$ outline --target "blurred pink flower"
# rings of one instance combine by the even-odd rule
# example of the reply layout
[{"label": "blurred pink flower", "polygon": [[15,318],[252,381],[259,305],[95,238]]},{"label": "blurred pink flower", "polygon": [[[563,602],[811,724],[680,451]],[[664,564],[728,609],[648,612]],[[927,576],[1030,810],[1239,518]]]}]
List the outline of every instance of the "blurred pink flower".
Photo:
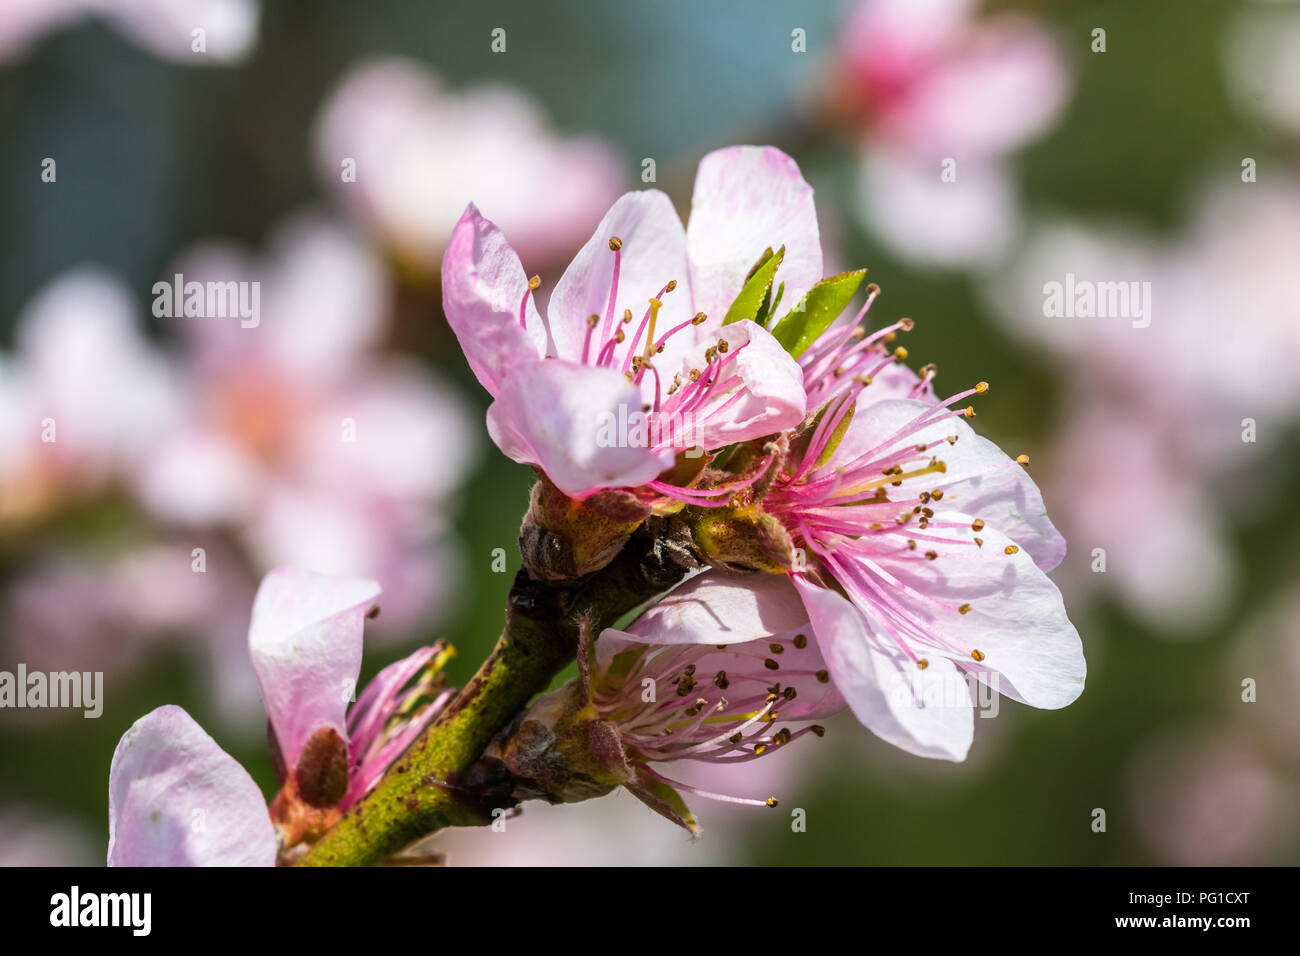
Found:
[{"label": "blurred pink flower", "polygon": [[413,60],[388,56],[357,64],[342,79],[321,110],[316,129],[316,161],[320,177],[353,215],[407,266],[433,275],[450,236],[452,226],[471,198],[509,234],[523,258],[536,262],[551,260],[583,239],[618,192],[625,179],[613,150],[593,137],[565,138],[551,130],[540,108],[522,92],[499,84],[449,91],[429,68]]},{"label": "blurred pink flower", "polygon": [[[537,465],[564,492],[576,498],[604,488],[656,486],[653,480],[688,447],[714,448],[790,428],[803,418],[804,402],[800,372],[783,347],[762,327],[747,319],[723,326],[725,314],[765,249],[785,248],[780,275],[788,301],[795,304],[821,277],[822,261],[812,192],[792,159],[774,148],[744,146],[711,152],[699,164],[689,226],[684,230],[668,197],[656,190],[628,193],[615,203],[558,282],[543,315],[532,297],[536,287],[501,231],[471,204],[457,225],[443,263],[443,308],[478,379],[495,399],[488,413],[488,429],[497,445],[513,460]],[[649,412],[663,425],[633,441],[631,434],[607,435],[601,423],[628,420]]]},{"label": "blurred pink flower", "polygon": [[[1192,199],[1188,229],[1170,241],[1159,241],[1129,226],[1043,222],[1030,231],[1023,248],[985,287],[992,310],[1013,330],[1051,355],[1065,383],[1065,419],[1048,469],[1065,524],[1079,545],[1072,577],[1115,588],[1129,606],[1167,634],[1211,617],[1233,593],[1233,562],[1222,541],[1229,525],[1261,507],[1267,495],[1222,496],[1221,485],[1249,472],[1255,484],[1271,479],[1264,450],[1280,441],[1300,409],[1300,381],[1290,371],[1300,364],[1300,301],[1293,292],[1293,263],[1280,251],[1300,246],[1300,182],[1284,178],[1267,183],[1216,184],[1201,188]],[[1062,315],[1045,308],[1047,283],[1063,283],[1069,275],[1079,284],[1147,285],[1143,313]],[[1119,553],[1104,575],[1090,573],[1093,547],[1115,547]],[[1150,513],[1138,505],[1158,494],[1160,535],[1149,534]]]},{"label": "blurred pink flower", "polygon": [[268,809],[259,789],[247,772],[179,707],[164,705],[139,720],[123,735],[112,760],[109,787],[109,865],[273,865],[282,846],[288,848],[327,826],[375,785],[389,765],[437,715],[455,691],[444,688],[436,676],[448,654],[442,645],[426,647],[380,671],[350,707],[361,668],[363,624],[373,611],[381,589],[374,582],[282,569],[267,574],[255,597],[247,644],[269,717],[272,757],[284,787]]},{"label": "blurred pink flower", "polygon": [[574,804],[551,804],[534,800],[522,805],[520,814],[505,819],[502,828],[454,828],[442,831],[427,841],[427,847],[444,852],[449,867],[546,867],[671,866],[720,862],[715,854],[706,855],[696,839],[721,843],[712,827],[702,837],[694,839],[648,813],[644,805],[619,789],[607,796]]},{"label": "blurred pink flower", "polygon": [[[12,578],[0,599],[0,614],[7,623],[4,647],[6,654],[39,670],[103,671],[109,684],[128,678],[141,653],[163,639],[175,639],[188,651],[206,657],[208,682],[225,712],[244,713],[257,699],[247,692],[247,658],[239,644],[245,621],[242,612],[232,613],[252,592],[243,567],[217,539],[199,535],[188,539],[160,539],[125,546],[106,555],[107,547],[77,551],[54,548],[27,556],[23,569]],[[32,719],[68,714],[61,710],[23,711]],[[202,571],[195,571],[195,548],[202,549]]]},{"label": "blurred pink flower", "polygon": [[185,317],[170,319],[187,342],[184,379],[188,390],[181,422],[157,439],[135,478],[140,499],[157,515],[180,525],[234,527],[263,568],[290,561],[324,573],[371,576],[383,581],[390,598],[384,630],[401,632],[435,612],[443,585],[456,574],[454,550],[445,547],[445,511],[477,454],[477,441],[461,396],[415,364],[376,353],[387,317],[388,291],[382,267],[363,246],[341,230],[311,215],[292,219],[275,237],[269,262],[253,261],[234,248],[210,244],[191,251],[175,269],[188,282],[260,282],[261,316],[257,326],[244,328],[239,318]]},{"label": "blurred pink flower", "polygon": [[[246,55],[256,40],[260,10],[260,0],[7,0],[0,8],[0,60],[15,56],[46,32],[65,27],[85,17],[98,17],[107,21],[139,45],[160,58],[192,65],[238,61]],[[199,42],[195,30],[202,30],[202,50],[194,49]]]},{"label": "blurred pink flower", "polygon": [[[1005,251],[1018,226],[1018,202],[1005,157],[1044,132],[1061,112],[1071,84],[1063,56],[1045,29],[1023,15],[1008,13],[979,17],[974,0],[862,0],[850,15],[841,39],[834,97],[861,139],[860,197],[865,220],[888,244],[915,261],[955,267],[994,261]],[[955,161],[955,179],[940,177],[947,160]]]},{"label": "blurred pink flower", "polygon": [[95,865],[97,853],[95,842],[83,827],[71,821],[42,810],[20,805],[0,806],[0,867],[81,867]]},{"label": "blurred pink flower", "polygon": [[1288,862],[1297,834],[1294,810],[1298,794],[1295,785],[1277,772],[1252,744],[1249,736],[1230,728],[1219,731],[1195,729],[1183,732],[1158,734],[1146,742],[1135,759],[1129,782],[1129,811],[1136,819],[1138,832],[1160,863],[1177,866],[1279,865]]},{"label": "blurred pink flower", "polygon": [[135,319],[135,306],[129,291],[119,279],[96,269],[77,269],[56,278],[31,300],[17,319],[16,352],[0,361],[0,522],[35,520],[76,500],[99,493],[151,445],[175,413],[177,386],[163,358],[146,342]]},{"label": "blurred pink flower", "polygon": [[1167,636],[1198,632],[1217,615],[1234,590],[1235,568],[1226,539],[1228,530],[1224,512],[1212,487],[1207,487],[1195,471],[1180,464],[1180,456],[1133,404],[1092,399],[1071,413],[1058,431],[1045,474],[1054,500],[1061,502],[1062,525],[1076,546],[1076,557],[1063,571],[1070,593],[1080,595],[1095,588],[1108,587],[1127,605],[1151,621]]}]

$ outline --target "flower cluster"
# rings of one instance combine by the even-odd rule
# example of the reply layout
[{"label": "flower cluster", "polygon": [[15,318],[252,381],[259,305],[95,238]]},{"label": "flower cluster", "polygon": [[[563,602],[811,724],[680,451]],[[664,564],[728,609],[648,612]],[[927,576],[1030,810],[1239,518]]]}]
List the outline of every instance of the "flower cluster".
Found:
[{"label": "flower cluster", "polygon": [[[488,420],[496,444],[578,500],[609,488],[668,499],[708,570],[690,579],[643,613],[627,630],[601,634],[586,679],[538,702],[499,748],[525,794],[569,801],[622,784],[665,815],[693,829],[692,818],[654,763],[668,760],[735,761],[763,756],[804,732],[772,727],[776,719],[818,719],[846,706],[872,733],[916,755],[962,760],[973,741],[973,704],[966,677],[1034,707],[1060,708],[1080,695],[1086,674],[1081,642],[1047,573],[1066,551],[1021,456],[1013,459],[971,429],[969,398],[989,392],[982,382],[940,401],[933,392],[934,367],[913,373],[896,338],[913,325],[907,318],[868,334],[861,323],[880,291],[871,285],[860,311],[842,313],[861,283],[862,271],[816,281],[806,267],[821,260],[810,192],[792,161],[773,150],[739,147],[710,154],[701,164],[682,265],[677,221],[654,191],[622,198],[554,291],[548,324],[531,303],[535,288],[502,237],[470,208],[444,264],[447,313],[479,378],[497,397]],[[597,415],[618,403],[640,401],[657,411],[680,392],[661,388],[668,371],[689,365],[700,342],[717,342],[690,376],[692,407],[711,409],[701,463],[691,469],[650,442],[605,455],[590,443]],[[654,323],[678,289],[667,277],[675,261],[689,278],[689,303],[652,350]],[[616,315],[638,291],[646,305],[641,324],[625,340]],[[780,278],[795,291],[796,306],[779,318]],[[744,332],[738,348],[724,349],[733,320]],[[762,356],[762,375],[730,355]],[[687,316],[701,302],[726,319]],[[652,268],[632,252],[665,257]]]},{"label": "flower cluster", "polygon": [[[525,577],[589,585],[637,529],[686,552],[699,569],[619,629],[579,612],[578,678],[535,699],[497,733],[477,771],[457,776],[456,790],[571,803],[624,787],[660,814],[695,833],[698,825],[682,794],[774,807],[776,797],[740,798],[681,783],[663,765],[683,760],[714,766],[755,761],[825,729],[820,721],[846,709],[879,738],[917,755],[962,761],[973,737],[972,680],[1037,708],[1064,707],[1082,692],[1085,670],[1081,642],[1049,577],[1066,550],[1024,465],[972,431],[970,399],[990,391],[982,382],[942,400],[935,395],[933,366],[913,373],[896,338],[913,326],[906,318],[868,334],[862,323],[880,291],[869,284],[860,310],[850,311],[866,270],[824,278],[812,191],[791,159],[773,148],[736,147],[708,155],[700,164],[689,227],[683,228],[666,196],[652,189],[619,199],[540,308],[538,289],[501,232],[470,205],[453,233],[442,268],[445,309],[474,373],[493,397],[487,428],[502,451],[539,472],[529,513],[566,557],[554,574],[537,573],[525,552]],[[360,668],[362,623],[380,592],[373,582],[280,571],[267,576],[254,604],[249,646],[270,719],[271,747],[283,786],[265,814],[256,785],[182,710],[165,707],[141,720],[119,744],[111,779],[111,862],[286,862],[334,827],[451,699],[438,673],[449,652],[435,644],[382,671],[349,712],[346,705]],[[610,419],[631,409],[690,426],[636,432],[620,443],[599,440]],[[185,830],[194,812],[207,815],[206,826]]]},{"label": "flower cluster", "polygon": [[137,721],[123,736],[113,757],[109,786],[109,865],[272,865],[293,856],[332,825],[376,784],[386,769],[440,713],[455,691],[445,686],[440,670],[452,652],[443,644],[425,647],[381,670],[358,696],[354,694],[361,666],[363,621],[377,612],[378,584],[360,579],[333,578],[289,569],[268,573],[254,600],[248,646],[269,718],[268,734],[272,757],[282,787],[268,808],[254,779],[179,706],[162,706]]}]

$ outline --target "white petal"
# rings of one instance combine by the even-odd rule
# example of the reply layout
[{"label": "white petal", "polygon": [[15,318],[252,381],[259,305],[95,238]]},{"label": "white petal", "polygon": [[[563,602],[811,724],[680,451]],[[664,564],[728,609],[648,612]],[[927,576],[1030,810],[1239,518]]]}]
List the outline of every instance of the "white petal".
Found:
[{"label": "white petal", "polygon": [[[1065,555],[1066,543],[1049,518],[1039,489],[1025,468],[1014,462],[992,442],[976,434],[961,417],[947,417],[891,443],[919,445],[957,436],[955,444],[942,443],[934,452],[947,466],[944,474],[924,477],[925,487],[945,490],[944,503],[978,518],[1004,534],[1033,557],[1045,571],[1056,567]],[[868,386],[859,400],[857,410],[829,465],[841,466],[889,441],[897,432],[933,406],[921,401],[894,399],[865,404],[873,386]]]},{"label": "white petal", "polygon": [[[592,335],[587,361],[595,362],[608,310],[615,258],[608,242],[616,236],[621,242],[618,288],[609,333],[618,328],[625,309],[632,311],[632,323],[622,326],[626,336],[625,344],[615,349],[615,368],[620,368],[652,297],[657,297],[670,281],[676,281],[679,287],[662,295],[663,306],[656,321],[655,339],[693,315],[686,258],[685,232],[670,199],[657,189],[625,194],[617,200],[560,278],[546,308],[560,357],[580,363],[589,328],[587,319],[593,314],[600,317],[600,324]],[[645,334],[637,345],[645,347]]]},{"label": "white petal", "polygon": [[535,361],[517,366],[488,412],[488,429],[493,440],[512,460],[538,465],[556,486],[570,496],[579,497],[602,488],[636,486],[650,480],[673,463],[673,451],[655,454],[643,443],[635,443],[635,427],[624,429],[620,423],[635,422],[642,410],[641,392],[617,371],[554,359]]},{"label": "white petal", "polygon": [[[1040,708],[1054,709],[1069,705],[1083,690],[1086,668],[1080,637],[1068,618],[1059,589],[1024,551],[1006,554],[1013,541],[993,527],[979,531],[983,546],[925,541],[922,545],[940,554],[934,561],[880,558],[879,565],[904,584],[929,598],[924,601],[898,589],[891,591],[893,598],[907,607],[935,635],[985,655],[980,664],[961,651],[952,652],[953,659],[1005,695]],[[950,523],[968,530],[972,517],[960,512],[937,512],[929,525],[934,530]],[[969,602],[971,609],[966,615],[954,610]],[[946,529],[934,533],[948,536]]]},{"label": "white petal", "polygon": [[295,569],[279,569],[266,574],[254,600],[249,635],[250,652],[268,714],[287,767],[294,768],[304,742],[320,727],[332,727],[346,740],[345,716],[359,677],[362,655],[362,633],[366,615],[375,607],[381,589],[377,583],[363,579],[325,576]]},{"label": "white petal", "polygon": [[718,570],[711,570],[688,579],[652,606],[627,629],[638,641],[651,644],[680,644],[689,643],[722,645],[746,642],[806,626],[809,618],[786,575],[762,573],[733,574]]},{"label": "white petal", "polygon": [[835,684],[860,722],[882,739],[915,755],[959,761],[964,760],[972,743],[974,719],[969,687],[952,663],[942,658],[932,658],[924,671],[875,628],[860,610],[839,594],[796,578],[795,582],[804,601],[821,650]]},{"label": "white petal", "polygon": [[231,757],[181,708],[170,705],[158,708],[135,723],[122,737],[112,758],[109,783],[109,866],[273,866],[278,846],[262,793],[247,772]]},{"label": "white petal", "polygon": [[738,146],[718,150],[704,157],[698,167],[687,234],[691,286],[697,309],[720,321],[744,285],[745,278],[766,248],[785,246],[785,255],[776,275],[776,282],[785,284],[783,308],[793,307],[822,276],[823,262],[812,187],[804,180],[795,161],[775,147]]}]

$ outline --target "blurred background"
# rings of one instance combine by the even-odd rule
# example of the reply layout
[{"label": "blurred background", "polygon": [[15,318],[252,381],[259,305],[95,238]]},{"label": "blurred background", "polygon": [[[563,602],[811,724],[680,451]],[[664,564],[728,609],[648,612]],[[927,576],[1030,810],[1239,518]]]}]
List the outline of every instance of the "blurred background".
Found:
[{"label": "blurred background", "polygon": [[[791,6],[771,0],[636,4],[188,0],[5,0],[0,34],[0,669],[103,671],[103,715],[86,720],[78,710],[0,710],[0,863],[103,863],[107,834],[106,781],[114,744],[135,719],[162,703],[181,704],[273,794],[263,715],[244,645],[252,594],[262,573],[282,563],[379,579],[385,612],[369,629],[364,679],[417,644],[444,637],[458,647],[452,678],[466,680],[498,634],[531,473],[496,452],[482,427],[486,403],[440,313],[440,246],[470,199],[501,226],[548,288],[618,193],[651,186],[666,190],[686,216],[696,161],[712,147],[769,142],[792,154],[815,189],[830,269],[867,266],[883,290],[872,324],[912,316],[911,361],[937,363],[940,394],[989,380],[981,430],[1013,454],[1024,451],[1071,551],[1055,575],[1084,641],[1090,672],[1084,697],[1063,712],[1037,712],[1004,699],[961,766],[913,759],[843,721],[721,786],[806,810],[806,832],[793,832],[787,813],[696,805],[705,835],[694,842],[623,793],[561,809],[530,805],[501,832],[460,831],[436,840],[455,863],[1294,864],[1300,861],[1300,494],[1300,295],[1300,4],[1220,0],[978,3],[890,0]],[[158,314],[153,284],[185,279],[260,282],[260,325]],[[1137,282],[1128,311],[1052,308],[1047,285]]]}]

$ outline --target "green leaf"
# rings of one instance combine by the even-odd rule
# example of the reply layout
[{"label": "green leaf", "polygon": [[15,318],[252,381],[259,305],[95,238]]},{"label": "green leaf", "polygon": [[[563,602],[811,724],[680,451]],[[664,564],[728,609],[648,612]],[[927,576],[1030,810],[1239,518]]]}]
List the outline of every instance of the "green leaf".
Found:
[{"label": "green leaf", "polygon": [[825,278],[814,285],[796,307],[780,320],[773,331],[773,335],[793,357],[798,358],[835,320],[854,297],[867,271],[862,269]]},{"label": "green leaf", "polygon": [[[826,404],[813,416],[805,420],[790,438],[789,460],[801,461],[806,456],[814,436],[827,415],[832,414],[838,407],[838,402],[832,401]],[[856,405],[848,410],[829,436],[823,449],[813,467],[820,468],[827,464],[843,438],[853,418],[856,409]]]},{"label": "green leaf", "polygon": [[737,298],[729,308],[723,323],[724,325],[747,319],[756,319],[769,294],[775,273],[784,257],[785,250],[783,246],[774,253],[769,247],[751,270],[745,284]]},{"label": "green leaf", "polygon": [[815,468],[822,468],[830,461],[848,429],[856,410],[856,404],[850,408],[833,430],[815,464]]}]

